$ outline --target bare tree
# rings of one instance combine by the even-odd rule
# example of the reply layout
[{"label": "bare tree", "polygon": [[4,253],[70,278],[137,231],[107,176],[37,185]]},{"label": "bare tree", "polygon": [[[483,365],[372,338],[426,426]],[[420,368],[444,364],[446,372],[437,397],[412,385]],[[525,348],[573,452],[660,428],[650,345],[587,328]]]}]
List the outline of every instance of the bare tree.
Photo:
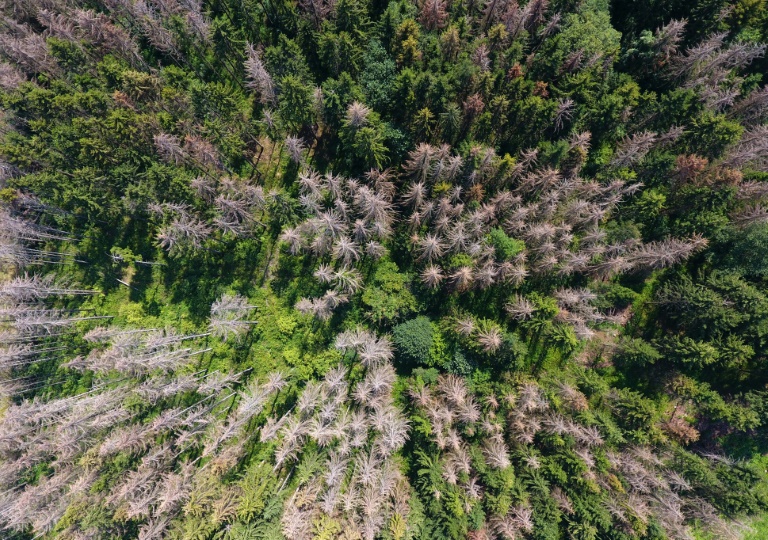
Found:
[{"label": "bare tree", "polygon": [[169,30],[163,26],[163,15],[153,6],[148,5],[144,0],[137,0],[132,3],[125,3],[128,13],[130,13],[141,29],[142,33],[147,39],[158,51],[176,58],[180,58],[181,56],[174,34]]},{"label": "bare tree", "polygon": [[555,112],[554,122],[555,126],[555,131],[558,132],[562,129],[565,122],[571,119],[574,111],[575,104],[573,100],[569,98],[558,100],[558,106]]},{"label": "bare tree", "polygon": [[160,133],[154,136],[154,142],[157,152],[164,161],[178,165],[182,165],[187,157],[187,153],[183,148],[177,136],[164,133]]},{"label": "bare tree", "polygon": [[211,233],[211,229],[208,225],[196,218],[186,215],[182,215],[173,219],[169,224],[161,228],[157,235],[160,246],[172,253],[176,252],[184,246],[188,245],[196,249],[202,248],[203,244],[209,237]]},{"label": "bare tree", "polygon": [[247,299],[237,294],[225,294],[212,304],[211,309],[210,330],[213,334],[226,340],[232,335],[238,338],[257,322],[244,320],[248,315],[254,306],[248,304]]},{"label": "bare tree", "polygon": [[54,241],[67,241],[72,240],[72,237],[64,231],[41,225],[14,215],[11,213],[10,209],[4,206],[0,206],[0,238],[16,242],[22,242],[27,241],[31,242]]},{"label": "bare tree", "polygon": [[17,89],[22,83],[26,81],[26,77],[14,66],[3,61],[0,65],[0,88],[6,91],[12,91]]},{"label": "bare tree", "polygon": [[247,87],[256,91],[259,99],[264,104],[274,104],[276,100],[274,83],[272,77],[268,72],[261,59],[260,55],[251,44],[248,44],[246,52],[247,56],[244,67],[246,72],[247,80]]},{"label": "bare tree", "polygon": [[678,47],[682,40],[687,22],[685,19],[680,20],[672,19],[669,23],[657,29],[654,38],[654,46],[658,55],[663,57],[666,62],[678,52]]},{"label": "bare tree", "polygon": [[299,231],[295,228],[285,228],[281,234],[280,240],[286,244],[287,244],[289,253],[295,256],[301,252],[303,247],[303,239]]},{"label": "bare tree", "polygon": [[728,112],[729,116],[740,118],[745,125],[752,126],[758,125],[763,122],[768,114],[768,86],[764,86],[755,90],[738,102]]},{"label": "bare tree", "polygon": [[764,223],[768,222],[768,210],[763,206],[758,204],[749,207],[733,215],[732,220],[737,226],[742,228],[750,226],[757,223]]},{"label": "bare tree", "polygon": [[12,279],[0,285],[0,298],[4,297],[16,302],[27,302],[40,300],[52,296],[82,295],[97,294],[97,291],[76,289],[69,288],[55,283],[55,276],[51,274],[44,276],[30,276],[26,273],[23,277],[19,276]]},{"label": "bare tree", "polygon": [[[488,72],[491,67],[490,55],[489,57],[490,52],[485,44],[480,44],[473,53],[472,58],[474,64],[479,67],[481,72]],[[473,116],[476,114],[472,111],[470,114]]]},{"label": "bare tree", "polygon": [[446,4],[445,0],[424,0],[421,5],[421,8],[419,16],[419,21],[427,30],[432,31],[444,28],[448,20],[448,14],[446,10]]},{"label": "bare tree", "polygon": [[72,316],[70,312],[66,310],[50,309],[17,306],[12,308],[4,308],[1,316],[7,317],[14,326],[20,333],[33,335],[44,334],[54,334],[61,329],[82,321],[108,319],[112,316]]},{"label": "bare tree", "polygon": [[512,318],[518,320],[525,320],[532,317],[536,310],[535,305],[527,299],[517,294],[512,300],[505,305],[505,309]]},{"label": "bare tree", "polygon": [[91,10],[76,9],[69,14],[79,32],[79,36],[99,47],[112,52],[134,65],[142,64],[141,57],[136,43],[126,31],[112,23],[104,13],[97,13]]},{"label": "bare tree", "polygon": [[435,235],[428,234],[418,240],[418,248],[420,252],[418,259],[422,260],[426,259],[428,262],[432,262],[442,256],[444,247],[440,241]]},{"label": "bare tree", "polygon": [[334,273],[334,282],[339,289],[347,294],[355,294],[362,286],[362,277],[358,271],[353,268],[343,268]]},{"label": "bare tree", "polygon": [[493,437],[486,440],[483,445],[483,452],[485,456],[487,464],[493,468],[502,469],[509,467],[511,462],[508,456],[508,451],[506,446],[503,441],[498,438]]},{"label": "bare tree", "polygon": [[403,196],[403,202],[415,209],[421,207],[427,196],[427,191],[423,182],[418,182],[411,185]]},{"label": "bare tree", "polygon": [[365,253],[374,260],[378,260],[387,254],[387,250],[385,246],[379,242],[373,240],[369,240],[365,245]]},{"label": "bare tree", "polygon": [[620,144],[612,162],[612,165],[620,167],[626,167],[636,163],[642,159],[652,148],[657,139],[657,134],[646,131],[645,132],[637,133],[625,138]]},{"label": "bare tree", "polygon": [[438,288],[444,279],[445,277],[443,272],[441,268],[434,265],[430,265],[422,271],[421,276],[421,281],[428,287],[434,289]]},{"label": "bare tree", "polygon": [[45,38],[25,27],[21,27],[23,32],[18,38],[7,34],[0,34],[0,53],[26,72],[31,75],[42,73],[55,76],[60,75],[60,69],[56,61],[49,53]]},{"label": "bare tree", "polygon": [[223,169],[218,151],[212,143],[201,137],[187,134],[184,140],[184,150],[189,157],[200,167],[204,169],[211,167],[219,169]]},{"label": "bare tree", "polygon": [[285,145],[291,160],[296,163],[301,163],[302,159],[302,155],[306,147],[306,146],[302,138],[290,135],[285,139]]},{"label": "bare tree", "polygon": [[354,262],[358,261],[360,258],[360,250],[358,245],[346,236],[343,236],[338,239],[334,245],[333,252],[334,258],[342,261],[345,266],[347,266]]},{"label": "bare tree", "polygon": [[672,239],[646,244],[630,254],[630,264],[641,267],[651,268],[655,269],[668,267],[683,261],[699,250],[703,248],[707,245],[707,239],[699,235],[695,235],[686,240]]},{"label": "bare tree", "polygon": [[451,276],[451,280],[454,287],[459,291],[464,291],[470,288],[474,281],[474,273],[471,267],[466,266],[462,266],[455,271]]},{"label": "bare tree", "polygon": [[313,24],[316,30],[319,30],[323,22],[334,13],[336,5],[336,0],[300,0],[299,7],[302,12],[310,17]]},{"label": "bare tree", "polygon": [[768,126],[761,125],[744,132],[739,142],[727,151],[723,164],[728,167],[737,168],[749,165],[761,171],[768,171]]},{"label": "bare tree", "polygon": [[480,331],[477,336],[477,341],[486,353],[495,353],[501,346],[503,342],[503,338],[500,330],[494,326]]},{"label": "bare tree", "polygon": [[419,181],[425,181],[429,174],[435,149],[427,143],[420,143],[414,150],[409,153],[408,159],[404,165],[404,170]]},{"label": "bare tree", "polygon": [[362,103],[354,100],[348,107],[346,113],[346,120],[347,124],[354,128],[360,128],[366,125],[368,117],[372,111]]}]

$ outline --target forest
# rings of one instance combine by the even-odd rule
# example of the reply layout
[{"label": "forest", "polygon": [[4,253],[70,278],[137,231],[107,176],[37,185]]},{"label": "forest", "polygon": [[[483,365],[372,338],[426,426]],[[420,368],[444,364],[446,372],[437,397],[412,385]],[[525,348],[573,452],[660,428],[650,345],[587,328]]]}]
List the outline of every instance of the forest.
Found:
[{"label": "forest", "polygon": [[764,0],[2,0],[0,31],[0,537],[10,540],[768,540],[768,85],[768,2]]}]

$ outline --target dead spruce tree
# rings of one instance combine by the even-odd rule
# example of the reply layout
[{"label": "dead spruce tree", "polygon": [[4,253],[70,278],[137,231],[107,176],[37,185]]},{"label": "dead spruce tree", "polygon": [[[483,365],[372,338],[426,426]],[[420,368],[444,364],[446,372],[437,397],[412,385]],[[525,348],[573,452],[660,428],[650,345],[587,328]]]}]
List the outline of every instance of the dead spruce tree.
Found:
[{"label": "dead spruce tree", "polygon": [[[500,399],[492,394],[482,397],[475,394],[461,377],[449,374],[440,376],[434,384],[414,383],[410,391],[412,402],[429,423],[429,442],[418,450],[435,461],[420,460],[421,467],[433,467],[440,473],[418,487],[426,496],[458,501],[468,512],[478,507],[485,513],[484,499],[496,497],[497,486],[483,484],[481,478],[488,476],[487,468],[501,472],[508,470],[524,480],[525,489],[552,497],[563,514],[573,514],[573,504],[560,481],[544,482],[540,471],[552,460],[562,463],[564,458],[578,462],[584,482],[595,486],[604,507],[608,510],[612,526],[630,535],[641,533],[652,518],[673,538],[687,538],[691,527],[701,519],[725,538],[734,538],[735,529],[720,518],[712,504],[695,495],[691,484],[673,469],[673,465],[663,451],[652,447],[623,444],[618,448],[608,448],[600,428],[584,421],[580,413],[589,409],[590,403],[580,391],[569,383],[561,382],[544,387],[534,383],[520,383],[514,392]],[[506,513],[490,513],[485,516],[489,532],[500,538],[520,538],[532,531],[536,509],[525,504],[510,505]],[[590,293],[575,290],[561,292],[562,301],[570,305],[588,300]],[[557,437],[565,445],[556,454],[542,442],[548,437]],[[609,468],[603,471],[594,459],[597,454],[608,456]]]},{"label": "dead spruce tree", "polygon": [[225,294],[212,304],[209,328],[212,334],[225,340],[232,336],[237,340],[252,327],[257,322],[245,320],[254,307],[248,304],[247,299],[239,295]]}]

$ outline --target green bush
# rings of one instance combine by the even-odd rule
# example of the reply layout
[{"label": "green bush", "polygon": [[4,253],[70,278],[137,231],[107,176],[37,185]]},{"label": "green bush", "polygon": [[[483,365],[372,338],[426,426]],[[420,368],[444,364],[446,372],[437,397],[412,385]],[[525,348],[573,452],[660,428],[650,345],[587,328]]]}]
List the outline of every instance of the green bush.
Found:
[{"label": "green bush", "polygon": [[494,228],[489,235],[489,239],[495,250],[497,260],[502,261],[508,261],[525,249],[525,243],[519,240],[510,237],[500,228]]},{"label": "green bush", "polygon": [[662,358],[662,355],[649,343],[641,339],[628,338],[621,341],[618,351],[614,359],[617,364],[624,367],[646,367],[653,364]]},{"label": "green bush", "polygon": [[431,352],[434,342],[434,335],[436,331],[428,317],[420,316],[395,326],[392,333],[393,341],[396,347],[398,359],[404,364],[411,366],[424,365],[431,367],[435,365]]}]

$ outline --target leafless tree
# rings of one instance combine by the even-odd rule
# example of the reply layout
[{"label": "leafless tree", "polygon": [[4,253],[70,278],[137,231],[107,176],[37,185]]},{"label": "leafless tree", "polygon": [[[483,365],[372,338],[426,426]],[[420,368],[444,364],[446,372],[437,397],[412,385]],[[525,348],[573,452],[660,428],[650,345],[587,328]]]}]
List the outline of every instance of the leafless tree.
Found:
[{"label": "leafless tree", "polygon": [[26,81],[26,77],[14,66],[8,63],[2,62],[0,65],[0,88],[6,91],[12,91],[17,89],[22,83]]},{"label": "leafless tree", "polygon": [[318,281],[319,283],[324,284],[331,283],[334,278],[334,274],[333,270],[329,265],[325,264],[321,264],[314,272],[314,276]]},{"label": "leafless tree", "polygon": [[536,310],[535,305],[526,298],[519,295],[516,295],[513,300],[506,304],[505,309],[512,318],[518,320],[526,320],[532,317]]},{"label": "leafless tree", "polygon": [[264,65],[259,53],[248,43],[246,52],[247,56],[244,67],[246,72],[247,80],[247,87],[257,92],[259,100],[264,104],[272,104],[276,103],[275,87],[271,76]]},{"label": "leafless tree", "polygon": [[733,222],[740,228],[748,227],[756,223],[764,223],[768,222],[768,210],[763,206],[758,204],[749,207],[733,215],[732,218]]},{"label": "leafless tree", "polygon": [[444,274],[441,268],[434,265],[430,265],[422,271],[421,276],[421,281],[428,287],[434,289],[438,288],[444,279]]},{"label": "leafless tree", "polygon": [[369,240],[365,245],[365,253],[374,260],[377,260],[383,257],[387,254],[387,250],[385,246],[381,243],[374,240]]},{"label": "leafless tree", "polygon": [[428,262],[432,262],[442,256],[444,248],[438,237],[428,234],[418,240],[418,249],[420,253],[418,260],[427,260]]},{"label": "leafless tree", "polygon": [[445,0],[424,0],[421,4],[421,8],[419,16],[419,22],[429,31],[439,30],[445,27],[448,21],[448,14],[446,8],[446,4]]},{"label": "leafless tree", "polygon": [[366,367],[378,366],[391,361],[394,356],[392,346],[388,338],[384,337],[378,337],[371,335],[368,339],[364,340],[358,349],[358,353],[361,361]]},{"label": "leafless tree", "polygon": [[562,130],[565,122],[571,119],[574,111],[575,104],[573,100],[569,98],[559,100],[554,119],[555,127],[555,131],[558,132]]},{"label": "leafless tree", "polygon": [[543,37],[548,37],[554,34],[559,28],[561,24],[562,20],[562,13],[558,12],[552,15],[547,22],[546,26],[540,30],[540,35]]},{"label": "leafless tree", "polygon": [[338,239],[334,245],[333,252],[334,258],[343,262],[344,265],[347,266],[354,262],[358,261],[360,258],[360,250],[359,245],[354,242],[346,236],[343,236]]},{"label": "leafless tree", "polygon": [[470,288],[474,282],[474,273],[471,267],[467,266],[462,266],[455,271],[451,276],[451,282],[457,291],[464,291]]},{"label": "leafless tree", "polygon": [[479,67],[481,72],[488,72],[491,67],[490,52],[485,44],[480,44],[473,53],[472,58],[474,64]]},{"label": "leafless tree", "polygon": [[154,136],[154,142],[157,152],[164,161],[178,165],[182,165],[187,158],[187,154],[178,138],[176,136],[164,133],[160,133]]},{"label": "leafless tree", "polygon": [[768,85],[755,90],[735,104],[728,113],[730,117],[737,117],[741,119],[743,123],[749,126],[753,126],[758,125],[763,122],[768,114]]},{"label": "leafless tree", "polygon": [[680,262],[688,258],[694,253],[707,245],[707,239],[699,235],[695,235],[686,240],[673,239],[645,244],[635,251],[630,254],[630,264],[641,267],[657,269],[671,266]]},{"label": "leafless tree", "polygon": [[323,22],[334,13],[336,5],[336,0],[300,0],[299,7],[302,12],[310,17],[315,29],[319,30]]},{"label": "leafless tree", "polygon": [[657,134],[646,131],[645,132],[637,133],[625,138],[620,144],[611,164],[618,167],[626,167],[638,162],[650,151],[657,140]]},{"label": "leafless tree", "polygon": [[331,239],[335,240],[341,237],[348,229],[348,225],[335,210],[330,210],[319,214],[319,223],[324,231]]},{"label": "leafless tree", "polygon": [[232,335],[237,339],[243,334],[248,331],[255,321],[244,320],[252,310],[254,306],[248,304],[247,299],[237,294],[224,294],[212,304],[211,308],[210,329],[211,333],[226,340]]},{"label": "leafless tree", "polygon": [[744,132],[739,142],[727,151],[723,164],[728,167],[735,168],[739,168],[748,164],[753,167],[759,170],[764,171],[768,170],[768,126],[761,125]]},{"label": "leafless tree", "polygon": [[285,228],[281,234],[280,240],[286,244],[287,244],[289,253],[295,256],[301,252],[303,247],[303,239],[299,231],[295,228]]},{"label": "leafless tree", "polygon": [[204,169],[211,167],[218,169],[223,169],[218,151],[212,143],[201,137],[193,135],[186,135],[184,141],[184,151],[190,158],[194,162],[200,167]]},{"label": "leafless tree", "polygon": [[0,205],[0,239],[3,239],[14,242],[21,242],[63,241],[67,241],[72,240],[72,237],[64,231],[38,224],[18,216],[13,215],[9,208]]},{"label": "leafless tree", "polygon": [[7,34],[0,34],[0,53],[27,73],[31,75],[43,73],[55,76],[60,75],[60,69],[55,59],[49,54],[47,44],[43,36],[26,27],[20,27],[23,33],[18,37]]},{"label": "leafless tree", "polygon": [[141,29],[142,33],[147,39],[158,51],[176,58],[182,57],[176,42],[176,38],[172,32],[163,26],[163,16],[158,9],[148,4],[143,0],[137,0],[132,3],[124,3],[126,10],[134,19],[138,24]]},{"label": "leafless tree", "polygon": [[492,326],[480,331],[477,336],[477,341],[486,353],[495,353],[501,346],[503,342],[503,338],[500,330],[496,326]]},{"label": "leafless tree", "polygon": [[347,294],[355,294],[362,286],[362,277],[356,269],[352,268],[343,268],[334,273],[334,282],[339,289]]},{"label": "leafless tree", "polygon": [[657,29],[654,38],[654,47],[659,55],[663,57],[666,62],[678,52],[678,47],[682,40],[686,25],[688,20],[682,19],[680,20],[672,19],[669,23]]},{"label": "leafless tree", "polygon": [[418,183],[411,184],[403,197],[403,202],[407,205],[414,209],[420,208],[427,197],[427,191],[423,182],[416,182]]},{"label": "leafless tree", "polygon": [[347,124],[356,129],[362,127],[366,124],[371,111],[371,110],[362,103],[354,100],[348,107],[346,113],[346,120]]},{"label": "leafless tree", "polygon": [[196,218],[186,215],[182,215],[173,219],[169,224],[161,228],[157,235],[160,246],[172,253],[187,245],[197,249],[201,248],[203,244],[209,237],[211,233],[211,229],[208,225]]},{"label": "leafless tree", "polygon": [[0,298],[7,298],[16,302],[24,302],[37,301],[52,296],[82,295],[97,294],[99,291],[77,289],[69,288],[55,283],[55,276],[51,274],[44,276],[31,275],[26,274],[23,276],[18,276],[10,280],[0,284]]},{"label": "leafless tree", "polygon": [[429,174],[435,150],[432,146],[427,143],[420,143],[414,150],[409,153],[408,159],[404,165],[404,170],[418,181],[425,181]]},{"label": "leafless tree", "polygon": [[476,324],[472,318],[463,318],[456,321],[456,332],[461,335],[466,337],[472,335],[476,329]]},{"label": "leafless tree", "polygon": [[37,12],[37,19],[43,26],[47,27],[50,34],[61,39],[73,42],[77,40],[75,33],[75,26],[72,21],[62,14],[45,9],[42,9]]},{"label": "leafless tree", "polygon": [[112,317],[108,316],[72,316],[69,311],[53,309],[47,309],[31,307],[19,307],[3,309],[3,315],[8,318],[20,333],[33,335],[44,334],[55,334],[61,329],[82,321],[108,319]]},{"label": "leafless tree", "polygon": [[291,160],[296,163],[301,163],[302,159],[302,155],[306,147],[306,146],[302,138],[290,135],[285,140],[285,145]]},{"label": "leafless tree", "polygon": [[498,438],[493,437],[486,440],[483,445],[483,451],[487,464],[493,468],[502,469],[509,467],[511,464],[508,454],[507,448],[503,441]]}]

